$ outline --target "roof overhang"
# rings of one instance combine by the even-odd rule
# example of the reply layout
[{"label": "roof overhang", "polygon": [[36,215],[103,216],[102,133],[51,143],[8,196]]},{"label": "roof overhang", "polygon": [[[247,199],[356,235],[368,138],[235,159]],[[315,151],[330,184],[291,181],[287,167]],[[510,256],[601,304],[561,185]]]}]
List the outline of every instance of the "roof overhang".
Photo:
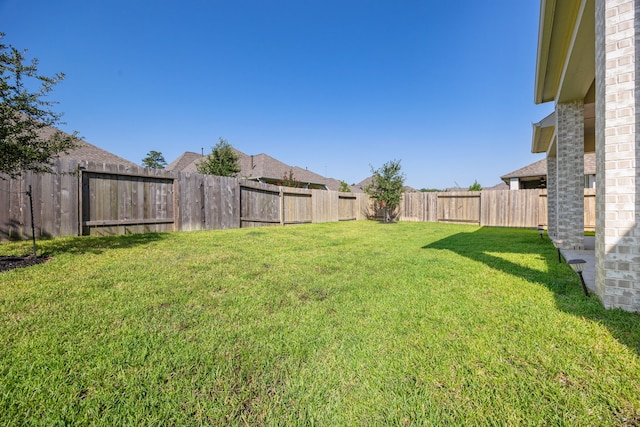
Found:
[{"label": "roof overhang", "polygon": [[[248,177],[244,179],[252,181],[274,185],[278,186],[282,184],[283,178],[279,178],[265,177],[262,176],[258,177]],[[296,181],[301,186],[297,188],[327,190],[329,189],[325,184],[312,182],[302,181]]]},{"label": "roof overhang", "polygon": [[561,102],[583,99],[594,81],[595,75],[595,0],[541,0],[534,96],[534,102],[538,104],[552,101]]},{"label": "roof overhang", "polygon": [[[555,152],[556,120],[555,112],[553,112],[539,122],[532,124],[532,138],[531,153],[546,153],[553,156]],[[585,97],[584,112],[584,152],[595,152],[595,103],[591,98],[592,88]]]},{"label": "roof overhang", "polygon": [[533,129],[533,133],[531,151],[533,153],[547,153],[554,139],[555,133],[556,116],[554,111],[539,122],[532,124]]}]

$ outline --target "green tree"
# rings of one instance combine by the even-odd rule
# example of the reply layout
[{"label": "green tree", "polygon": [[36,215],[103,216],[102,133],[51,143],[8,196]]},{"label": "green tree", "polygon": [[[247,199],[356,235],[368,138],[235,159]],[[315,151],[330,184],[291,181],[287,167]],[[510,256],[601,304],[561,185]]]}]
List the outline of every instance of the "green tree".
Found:
[{"label": "green tree", "polygon": [[339,192],[351,192],[351,190],[347,182],[340,180],[340,185]]},{"label": "green tree", "polygon": [[157,169],[162,169],[168,165],[162,153],[154,150],[148,152],[146,157],[142,159],[142,163],[144,167],[148,168]]},{"label": "green tree", "polygon": [[212,148],[212,152],[203,158],[203,160],[196,165],[197,171],[202,174],[207,174],[219,176],[232,177],[237,176],[240,171],[239,161],[239,157],[234,151],[231,145],[223,138],[219,138],[219,142]]},{"label": "green tree", "polygon": [[397,209],[400,203],[402,195],[405,176],[401,171],[400,161],[394,160],[386,163],[381,167],[377,169],[371,168],[373,175],[373,181],[366,189],[366,193],[377,202],[383,212],[385,223],[391,222],[397,215]]},{"label": "green tree", "polygon": [[480,191],[482,190],[482,186],[476,181],[478,180],[474,180],[474,182],[468,189],[468,191]]},{"label": "green tree", "polygon": [[38,74],[38,60],[35,58],[28,62],[25,56],[27,49],[21,50],[3,43],[4,33],[0,33],[0,95],[2,99],[0,105],[0,173],[6,174],[13,178],[26,171],[41,172],[50,172],[52,161],[62,153],[66,153],[78,145],[77,131],[70,135],[58,130],[50,131],[55,126],[61,123],[62,114],[50,110],[57,102],[45,99],[46,95],[53,90],[54,86],[65,78],[63,73],[57,73],[52,78]]}]

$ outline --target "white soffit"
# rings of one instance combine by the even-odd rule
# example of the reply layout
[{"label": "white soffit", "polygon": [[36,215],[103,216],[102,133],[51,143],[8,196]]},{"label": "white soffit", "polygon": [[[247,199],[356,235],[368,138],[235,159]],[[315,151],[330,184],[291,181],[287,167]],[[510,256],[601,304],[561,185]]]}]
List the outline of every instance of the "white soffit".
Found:
[{"label": "white soffit", "polygon": [[565,59],[559,84],[558,92],[555,98],[556,102],[565,102],[579,99],[583,99],[589,90],[595,78],[595,0],[582,0],[574,28],[569,48]]},{"label": "white soffit", "polygon": [[541,0],[540,18],[535,81],[534,100],[537,104],[552,101],[560,102],[578,99],[582,99],[593,82],[595,74],[595,0]]},{"label": "white soffit", "polygon": [[553,112],[539,122],[532,124],[533,130],[531,152],[534,153],[546,153],[548,150],[555,134],[556,117],[554,112]]}]

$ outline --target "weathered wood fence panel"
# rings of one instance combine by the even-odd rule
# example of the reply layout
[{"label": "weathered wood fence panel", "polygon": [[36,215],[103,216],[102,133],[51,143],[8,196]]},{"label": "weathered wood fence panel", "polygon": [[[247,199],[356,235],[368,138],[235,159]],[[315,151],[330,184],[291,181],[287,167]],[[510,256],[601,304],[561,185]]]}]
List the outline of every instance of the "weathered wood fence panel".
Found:
[{"label": "weathered wood fence panel", "polygon": [[338,193],[338,221],[349,221],[358,219],[358,202],[356,194],[346,193]]},{"label": "weathered wood fence panel", "polygon": [[30,185],[33,204],[34,229],[37,237],[44,238],[78,234],[78,190],[79,186],[77,173],[78,162],[58,159],[54,163],[54,168],[59,174],[36,174],[28,172],[18,179],[0,179],[0,239],[15,240],[30,238],[32,234],[31,213],[30,200],[27,193]]},{"label": "weathered wood fence panel", "polygon": [[481,224],[485,226],[524,227],[532,227],[544,224],[546,221],[541,222],[542,218],[540,214],[540,199],[541,195],[545,190],[534,190],[525,190],[513,191],[509,190],[501,191],[484,191],[481,195],[482,213]]},{"label": "weathered wood fence panel", "polygon": [[[543,190],[539,197],[538,202],[538,210],[539,214],[538,216],[539,220],[538,221],[539,225],[548,226],[548,220],[547,191]],[[595,210],[594,213],[595,216]]]},{"label": "weathered wood fence panel", "polygon": [[217,229],[231,229],[240,227],[240,212],[238,208],[240,205],[240,194],[239,181],[235,178],[208,176],[204,176],[204,199],[205,215],[204,228],[208,230]]},{"label": "weathered wood fence panel", "polygon": [[1,233],[0,238],[4,240],[17,239],[21,237],[19,222],[16,220],[19,210],[15,208],[20,204],[18,200],[20,194],[24,194],[21,188],[22,180],[18,180],[0,179],[0,206],[2,207],[0,210],[0,231]]},{"label": "weathered wood fence panel", "polygon": [[356,220],[364,220],[369,219],[370,213],[369,207],[371,200],[367,194],[363,193],[356,193],[356,200],[355,204],[356,214]]},{"label": "weathered wood fence panel", "polygon": [[205,222],[204,211],[204,183],[201,175],[189,173],[183,173],[178,175],[177,182],[176,201],[178,217],[176,231],[192,231],[203,230]]},{"label": "weathered wood fence panel", "polygon": [[344,221],[368,219],[369,215],[369,197],[362,193],[347,193],[319,190],[312,190],[312,204],[313,208],[312,217],[314,223]]},{"label": "weathered wood fence panel", "polygon": [[[473,223],[484,226],[515,227],[533,228],[542,225],[547,226],[547,190],[533,189],[531,190],[516,190],[469,192],[432,193],[410,193],[404,194],[400,209],[400,221],[448,222]],[[595,189],[584,189],[585,230],[595,230]],[[434,218],[433,213],[438,213]]]},{"label": "weathered wood fence panel", "polygon": [[481,192],[449,192],[447,193],[438,193],[437,198],[437,221],[442,222],[469,223],[480,224],[480,197]]},{"label": "weathered wood fence panel", "polygon": [[313,219],[312,209],[313,211],[312,194],[310,190],[304,189],[281,187],[280,194],[282,202],[281,214],[282,214],[282,225],[294,224],[311,223]]},{"label": "weathered wood fence panel", "polygon": [[437,222],[437,200],[438,193],[434,192],[413,192],[411,193],[404,193],[403,196],[400,207],[400,219],[403,221],[418,222]]},{"label": "weathered wood fence panel", "polygon": [[318,223],[331,222],[335,222],[339,221],[338,204],[338,193],[321,190],[312,190],[313,216],[313,222]]},{"label": "weathered wood fence panel", "polygon": [[[596,200],[595,189],[591,188],[589,189],[585,189],[584,208],[584,225],[585,229],[591,231],[595,231],[596,221]],[[546,203],[545,206],[546,209]]]},{"label": "weathered wood fence panel", "polygon": [[173,196],[174,178],[172,174],[157,170],[113,165],[88,163],[81,165],[82,189],[82,235],[114,235],[132,233],[174,231]]},{"label": "weathered wood fence panel", "polygon": [[274,225],[282,223],[281,212],[281,205],[280,188],[272,185],[247,181],[243,181],[240,185],[240,227],[254,227]]}]

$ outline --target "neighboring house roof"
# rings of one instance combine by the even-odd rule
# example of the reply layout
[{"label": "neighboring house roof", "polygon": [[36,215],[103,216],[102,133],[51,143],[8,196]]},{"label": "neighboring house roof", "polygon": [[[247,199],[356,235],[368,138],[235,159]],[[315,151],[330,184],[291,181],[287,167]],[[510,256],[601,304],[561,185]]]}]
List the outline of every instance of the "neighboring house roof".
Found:
[{"label": "neighboring house roof", "polygon": [[251,155],[244,154],[240,157],[239,162],[241,170],[240,175],[245,178],[265,178],[282,179],[284,175],[294,168],[266,154],[262,153],[263,154]]},{"label": "neighboring house roof", "polygon": [[[303,168],[288,165],[266,154],[248,155],[238,150],[233,149],[238,156],[238,163],[241,170],[239,174],[242,178],[272,183],[282,180],[291,171],[296,179],[302,183],[307,184],[313,184],[312,188],[326,188],[330,190],[337,191],[340,186],[340,181],[332,178],[327,178]],[[185,152],[167,166],[167,170],[183,172],[197,172],[196,164],[203,158],[201,154],[190,152]]]},{"label": "neighboring house roof", "polygon": [[488,188],[483,188],[483,191],[497,191],[508,190],[511,188],[504,182],[500,182],[500,183]]},{"label": "neighboring house roof", "polygon": [[[369,176],[360,182],[354,185],[350,186],[351,192],[357,193],[361,193],[365,192],[367,187],[371,186],[373,183],[373,176]],[[417,192],[419,191],[410,186],[403,186],[403,192]]]},{"label": "neighboring house roof", "polygon": [[323,184],[331,191],[338,191],[341,185],[339,180],[332,178],[328,178],[308,170],[308,169],[295,166],[293,169],[294,176],[296,176],[299,180],[309,182],[313,182]]},{"label": "neighboring house roof", "polygon": [[169,164],[167,165],[165,169],[170,171],[183,172],[197,172],[196,168],[197,162],[203,157],[201,154],[192,152],[185,152]]},{"label": "neighboring house roof", "polygon": [[78,144],[78,147],[72,150],[67,154],[61,152],[60,158],[66,158],[81,161],[86,161],[98,163],[115,164],[127,166],[140,166],[135,163],[100,148],[85,141],[81,140]]},{"label": "neighboring house roof", "polygon": [[[547,159],[545,158],[538,161],[517,170],[504,175],[500,177],[505,183],[509,183],[510,179],[515,178],[521,179],[540,178],[547,176]],[[594,175],[596,170],[595,163],[595,153],[584,153],[584,175]]]},{"label": "neighboring house roof", "polygon": [[526,166],[504,175],[500,177],[504,182],[508,182],[510,179],[515,178],[539,177],[546,176],[547,172],[547,162],[546,158],[540,160]]},{"label": "neighboring house roof", "polygon": [[351,191],[357,193],[361,193],[365,192],[366,188],[370,186],[373,182],[373,176],[369,176],[360,182],[352,186],[350,186]]},{"label": "neighboring house roof", "polygon": [[[65,159],[71,159],[79,161],[86,161],[100,163],[125,165],[126,166],[138,166],[137,164],[98,147],[83,140],[79,140],[76,148],[71,150],[67,153],[60,153],[58,157]],[[45,138],[52,136],[57,132],[61,131],[52,127],[46,127],[39,130],[39,135]]]}]

